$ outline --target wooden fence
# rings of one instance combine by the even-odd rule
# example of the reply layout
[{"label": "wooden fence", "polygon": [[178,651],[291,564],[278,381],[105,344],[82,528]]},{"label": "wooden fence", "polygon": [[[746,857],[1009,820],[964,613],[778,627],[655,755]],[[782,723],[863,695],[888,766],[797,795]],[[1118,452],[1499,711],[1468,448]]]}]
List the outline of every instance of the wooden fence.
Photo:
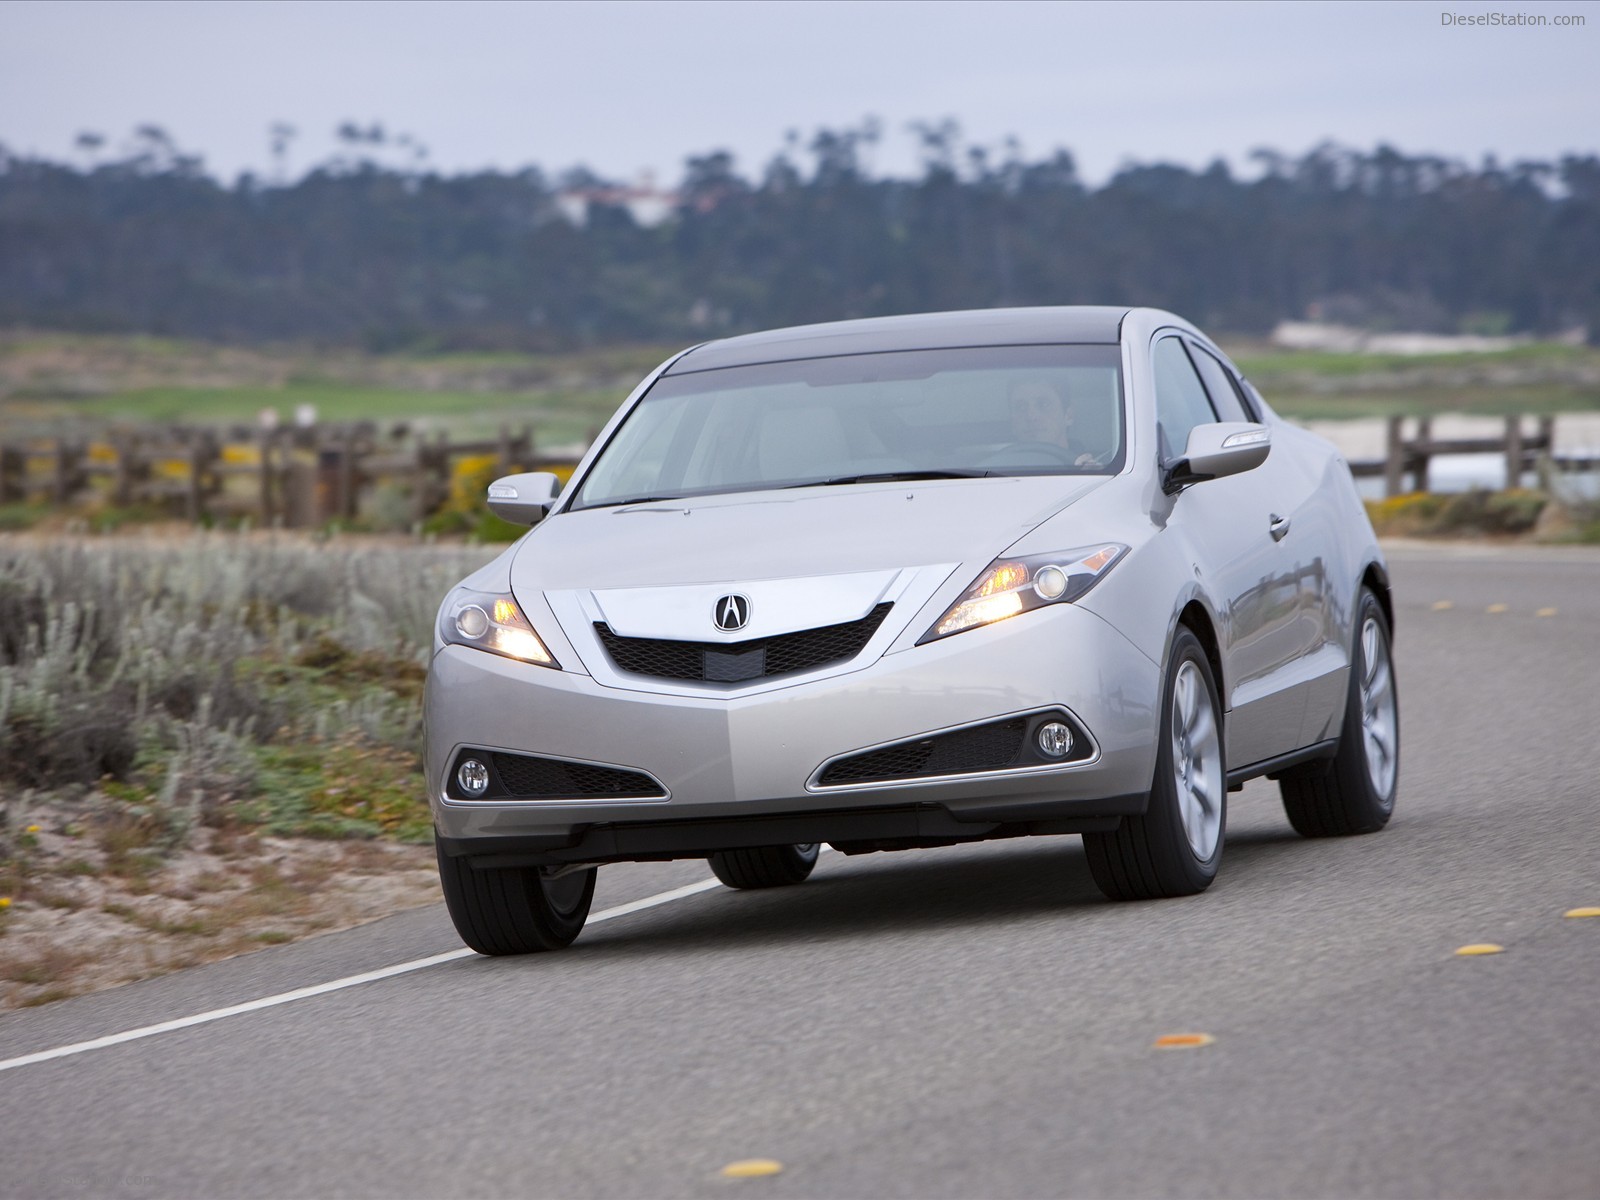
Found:
[{"label": "wooden fence", "polygon": [[120,507],[153,508],[195,521],[221,517],[247,517],[261,524],[300,528],[362,516],[374,499],[373,485],[387,482],[403,493],[412,521],[424,520],[450,499],[452,480],[466,458],[492,458],[496,475],[516,470],[552,470],[565,477],[578,461],[572,454],[539,452],[531,428],[502,428],[496,438],[468,441],[413,434],[398,426],[383,434],[374,423],[363,424],[224,431],[202,427],[158,426],[117,432],[100,439],[59,439],[0,445],[0,503],[39,501],[67,507],[92,499]]},{"label": "wooden fence", "polygon": [[1527,431],[1521,416],[1505,416],[1503,433],[1500,437],[1442,439],[1433,437],[1430,417],[1416,418],[1413,436],[1404,437],[1404,417],[1390,417],[1387,422],[1385,459],[1350,463],[1353,475],[1384,478],[1386,497],[1393,497],[1405,491],[1426,492],[1430,487],[1430,468],[1433,458],[1454,455],[1477,454],[1502,454],[1506,465],[1506,487],[1516,487],[1525,472],[1535,470],[1542,459],[1563,470],[1591,471],[1600,468],[1600,460],[1593,456],[1561,456],[1554,454],[1554,416],[1538,416],[1536,432]]},{"label": "wooden fence", "polygon": [[[398,426],[384,433],[371,423],[258,430],[165,426],[120,431],[103,439],[0,444],[0,502],[41,501],[68,507],[93,497],[117,506],[155,508],[192,520],[246,516],[261,524],[300,528],[362,516],[373,501],[375,484],[388,482],[403,490],[411,521],[422,521],[449,502],[452,479],[465,458],[492,456],[496,475],[514,470],[552,470],[565,478],[576,464],[574,455],[540,453],[530,427],[501,429],[497,438],[453,442],[443,433],[423,437]],[[1530,431],[1521,417],[1505,417],[1503,435],[1493,438],[1435,439],[1430,418],[1416,418],[1411,436],[1405,436],[1405,418],[1389,418],[1385,458],[1350,463],[1354,475],[1384,478],[1385,495],[1428,490],[1431,460],[1445,455],[1503,454],[1511,486],[1543,459],[1564,470],[1600,470],[1596,457],[1554,455],[1554,416],[1540,416]]]}]

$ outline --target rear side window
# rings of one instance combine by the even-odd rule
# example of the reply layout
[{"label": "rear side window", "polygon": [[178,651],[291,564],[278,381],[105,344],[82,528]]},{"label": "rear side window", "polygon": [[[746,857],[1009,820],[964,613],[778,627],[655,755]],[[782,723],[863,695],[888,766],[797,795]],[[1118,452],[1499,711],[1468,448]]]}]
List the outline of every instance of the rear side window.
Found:
[{"label": "rear side window", "polygon": [[1190,343],[1189,348],[1195,364],[1204,381],[1220,420],[1246,422],[1254,420],[1241,399],[1230,374],[1218,360],[1201,346]]},{"label": "rear side window", "polygon": [[1185,450],[1190,432],[1195,426],[1217,422],[1218,418],[1205,389],[1179,338],[1174,335],[1157,340],[1152,359],[1156,388],[1157,418],[1161,455],[1164,462],[1180,457]]},{"label": "rear side window", "polygon": [[1259,421],[1265,419],[1264,414],[1268,411],[1265,401],[1253,384],[1241,375],[1238,380],[1241,390],[1247,399],[1249,407],[1256,415],[1254,419]]}]

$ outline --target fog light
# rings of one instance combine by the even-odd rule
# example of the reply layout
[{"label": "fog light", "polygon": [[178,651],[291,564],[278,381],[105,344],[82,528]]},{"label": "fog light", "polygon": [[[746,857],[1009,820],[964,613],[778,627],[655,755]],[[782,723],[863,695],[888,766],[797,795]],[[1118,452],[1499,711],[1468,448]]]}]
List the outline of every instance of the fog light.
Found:
[{"label": "fog light", "polygon": [[462,635],[470,639],[479,639],[489,628],[489,619],[485,610],[476,605],[468,605],[459,612],[456,618],[456,627]]},{"label": "fog light", "polygon": [[1065,573],[1059,566],[1047,565],[1036,573],[1034,585],[1039,596],[1047,601],[1057,599],[1067,591],[1068,579]]},{"label": "fog light", "polygon": [[1066,724],[1059,722],[1049,722],[1040,727],[1037,736],[1037,743],[1041,753],[1052,758],[1061,758],[1071,751],[1073,743],[1072,732]]},{"label": "fog light", "polygon": [[481,796],[487,791],[489,784],[489,774],[487,766],[477,759],[469,759],[462,763],[457,772],[457,781],[462,790],[470,796]]}]

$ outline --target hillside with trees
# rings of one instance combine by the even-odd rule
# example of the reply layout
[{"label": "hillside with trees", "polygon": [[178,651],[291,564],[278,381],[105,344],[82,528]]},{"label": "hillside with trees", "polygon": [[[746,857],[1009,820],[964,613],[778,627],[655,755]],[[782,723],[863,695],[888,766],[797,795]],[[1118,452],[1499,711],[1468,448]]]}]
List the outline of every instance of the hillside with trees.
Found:
[{"label": "hillside with trees", "polygon": [[611,184],[579,169],[553,179],[537,168],[450,176],[423,169],[421,156],[366,154],[383,134],[351,127],[350,153],[295,180],[218,182],[159,129],[142,127],[129,153],[72,164],[0,154],[0,325],[70,330],[146,332],[249,343],[295,340],[383,349],[551,348],[638,341],[678,342],[766,326],[888,313],[1016,304],[1141,303],[1172,308],[1211,328],[1249,334],[1307,314],[1375,328],[1548,334],[1581,325],[1600,332],[1600,157],[1502,165],[1325,145],[1298,157],[1258,151],[1247,178],[1219,162],[1202,171],[1164,164],[1130,164],[1101,186],[1086,185],[1067,151],[1029,162],[1011,145],[993,151],[963,147],[956,125],[918,125],[923,164],[918,178],[877,177],[867,165],[875,127],[819,132],[803,150],[794,139],[753,177],[722,152],[690,159],[664,219],[639,222]]}]

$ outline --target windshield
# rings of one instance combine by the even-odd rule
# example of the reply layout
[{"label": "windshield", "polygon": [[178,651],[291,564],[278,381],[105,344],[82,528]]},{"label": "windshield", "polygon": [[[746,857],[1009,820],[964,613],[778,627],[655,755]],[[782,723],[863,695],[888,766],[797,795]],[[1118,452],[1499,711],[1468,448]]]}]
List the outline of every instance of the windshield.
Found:
[{"label": "windshield", "polygon": [[966,348],[868,354],[773,363],[663,376],[632,410],[588,472],[572,505],[574,509],[716,493],[905,479],[1036,474],[1112,474],[1123,465],[1124,427],[1119,348],[1113,344]]}]

